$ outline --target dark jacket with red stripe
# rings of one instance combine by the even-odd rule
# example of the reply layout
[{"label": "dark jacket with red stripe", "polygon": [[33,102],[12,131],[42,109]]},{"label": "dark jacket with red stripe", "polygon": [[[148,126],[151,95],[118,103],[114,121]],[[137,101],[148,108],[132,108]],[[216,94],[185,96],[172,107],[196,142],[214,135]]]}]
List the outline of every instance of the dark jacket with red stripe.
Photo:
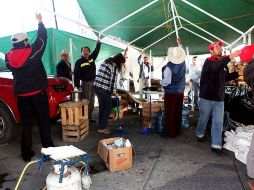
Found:
[{"label": "dark jacket with red stripe", "polygon": [[204,64],[202,68],[200,84],[200,98],[213,101],[224,101],[225,85],[225,81],[228,80],[233,80],[238,78],[238,74],[237,72],[231,73],[229,75],[227,65],[230,61],[230,60],[229,56],[223,56],[219,58],[213,56],[211,57],[206,59]]},{"label": "dark jacket with red stripe", "polygon": [[83,56],[76,61],[74,71],[74,81],[75,87],[80,87],[80,80],[83,82],[93,82],[96,76],[96,66],[95,61],[100,52],[101,42],[97,42],[96,47],[93,52],[89,55],[88,59],[87,59]]},{"label": "dark jacket with red stripe", "polygon": [[47,39],[47,31],[43,23],[39,23],[38,31],[37,33],[37,37],[34,43],[26,47],[14,48],[9,51],[6,55],[6,63],[7,67],[11,70],[14,78],[14,91],[16,95],[20,95],[33,92],[44,89],[48,87],[47,77],[46,72],[41,59],[43,54],[45,50]]}]

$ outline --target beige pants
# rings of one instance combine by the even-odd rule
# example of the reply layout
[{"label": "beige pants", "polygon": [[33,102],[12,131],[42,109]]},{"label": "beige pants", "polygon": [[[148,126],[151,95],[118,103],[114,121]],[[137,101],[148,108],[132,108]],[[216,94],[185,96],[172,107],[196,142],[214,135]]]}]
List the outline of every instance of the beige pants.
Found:
[{"label": "beige pants", "polygon": [[141,89],[148,87],[149,87],[149,79],[141,78],[139,80],[139,94],[140,98],[143,98],[143,90]]},{"label": "beige pants", "polygon": [[95,97],[95,93],[93,87],[93,82],[82,82],[82,97],[83,99],[87,99],[89,102],[88,110],[88,114],[89,120],[93,119],[93,115],[92,115],[94,108]]}]

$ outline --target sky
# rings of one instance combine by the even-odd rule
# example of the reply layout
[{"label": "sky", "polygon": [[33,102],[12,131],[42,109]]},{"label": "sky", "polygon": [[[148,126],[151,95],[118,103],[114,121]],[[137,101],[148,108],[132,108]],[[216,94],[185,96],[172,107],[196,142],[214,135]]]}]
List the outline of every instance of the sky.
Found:
[{"label": "sky", "polygon": [[[52,0],[0,0],[0,27],[1,25],[0,33],[0,37],[11,35],[15,33],[28,31],[37,30],[37,22],[35,18],[35,13],[39,11],[42,15],[43,21],[47,28],[56,27],[55,22],[53,9]],[[82,26],[83,25],[88,25],[82,13],[76,0],[54,0],[55,4],[55,9],[57,17],[58,29],[82,35],[82,33],[91,38],[95,38],[94,33]],[[81,23],[83,24],[76,24]]]}]

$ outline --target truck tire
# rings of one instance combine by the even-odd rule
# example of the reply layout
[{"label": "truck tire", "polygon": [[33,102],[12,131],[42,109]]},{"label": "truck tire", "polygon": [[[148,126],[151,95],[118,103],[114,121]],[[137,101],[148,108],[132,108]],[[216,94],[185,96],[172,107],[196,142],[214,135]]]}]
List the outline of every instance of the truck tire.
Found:
[{"label": "truck tire", "polygon": [[8,142],[12,140],[17,136],[18,132],[18,128],[16,123],[10,111],[5,105],[1,104],[0,105],[0,144],[3,144]]}]

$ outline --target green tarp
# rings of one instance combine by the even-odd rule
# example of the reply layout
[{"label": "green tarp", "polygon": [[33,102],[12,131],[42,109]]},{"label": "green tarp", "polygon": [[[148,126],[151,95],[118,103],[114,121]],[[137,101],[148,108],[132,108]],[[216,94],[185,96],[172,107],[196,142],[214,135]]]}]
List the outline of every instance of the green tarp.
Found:
[{"label": "green tarp", "polygon": [[[126,16],[153,1],[151,0],[77,0],[89,25],[93,28],[100,31]],[[131,41],[164,22],[168,19],[172,18],[172,14],[169,10],[169,0],[159,0],[154,4],[124,21],[118,24],[104,33],[119,37],[126,41]],[[254,25],[254,0],[189,0],[187,1],[195,5],[230,24],[245,33],[250,27]],[[174,0],[178,14],[201,27],[226,41],[226,42],[231,43],[241,35],[233,30],[184,3],[182,0]],[[207,47],[210,43],[182,29],[181,29],[179,33],[184,46],[188,46],[191,54],[199,54],[208,53]],[[168,25],[166,25],[135,42],[134,44],[140,48],[144,48],[166,35],[170,32],[174,30],[174,24],[172,20]],[[160,56],[165,55],[169,46],[175,46],[176,44],[175,33],[169,37],[163,40],[150,48],[153,56]],[[213,41],[219,41],[182,20],[182,25],[187,28]],[[252,43],[254,39],[254,33],[252,36]]]},{"label": "green tarp", "polygon": [[[71,37],[72,41],[72,42],[75,47],[74,49],[73,47],[73,57],[74,63],[79,58],[81,54],[80,51],[81,47],[86,46],[90,47],[90,48],[92,52],[96,45],[96,41],[70,33],[54,29],[50,28],[52,29],[47,29],[48,33],[48,37],[47,46],[42,59],[46,70],[47,74],[51,75],[56,73],[56,65],[59,61],[59,54],[62,50],[66,50],[69,51],[70,47],[69,42]],[[100,53],[97,59],[97,61],[104,59],[117,53],[122,51],[124,50],[109,45],[103,44],[102,44]],[[10,40],[10,36],[0,38],[0,52],[5,53],[7,53],[12,47],[11,41]],[[35,39],[37,34],[37,30],[32,32],[28,32],[29,42],[33,42]],[[0,58],[0,70],[6,68],[4,63]]]}]

